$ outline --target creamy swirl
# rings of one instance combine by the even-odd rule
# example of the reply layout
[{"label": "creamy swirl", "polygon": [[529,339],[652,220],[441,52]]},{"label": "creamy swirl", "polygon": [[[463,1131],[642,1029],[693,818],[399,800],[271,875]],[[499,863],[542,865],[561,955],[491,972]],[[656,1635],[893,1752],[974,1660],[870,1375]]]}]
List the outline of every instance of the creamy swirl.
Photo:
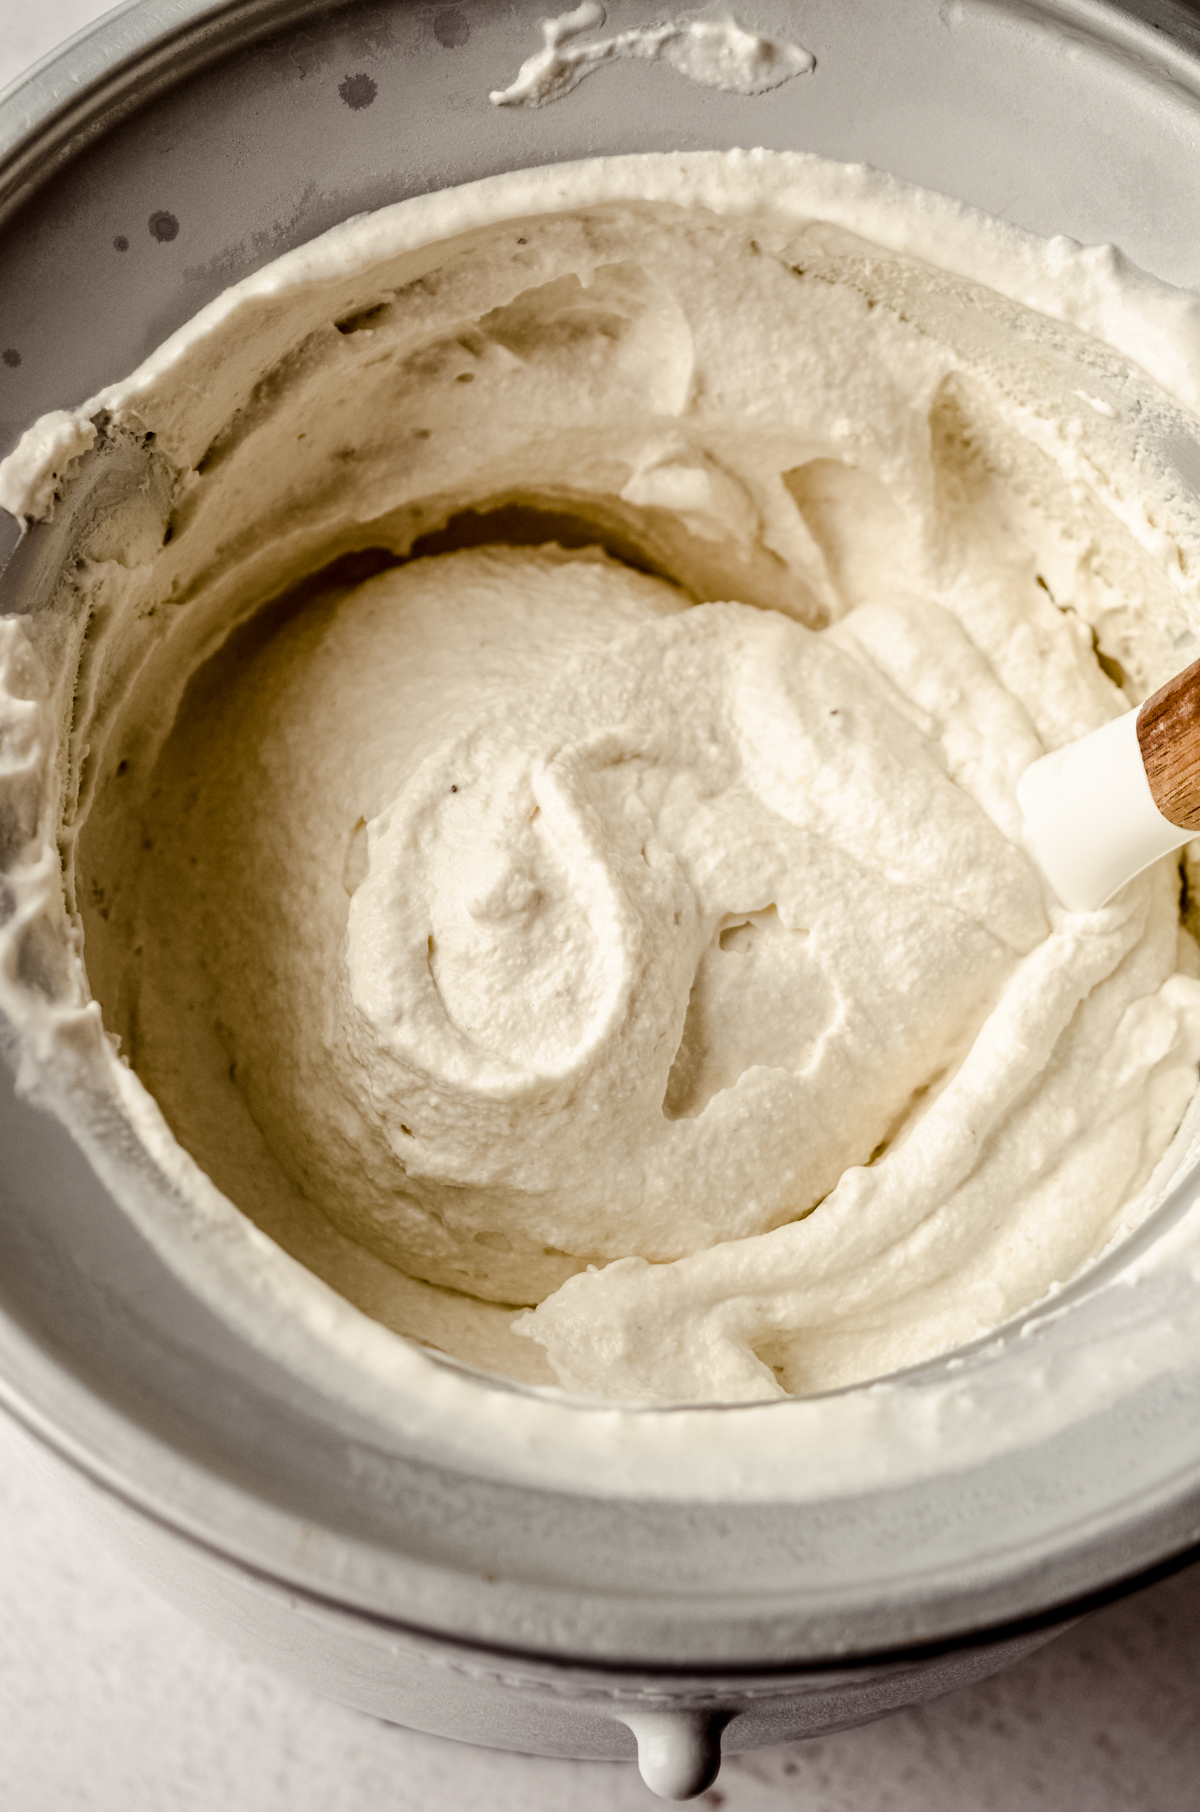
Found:
[{"label": "creamy swirl", "polygon": [[[1047,934],[1040,882],[1014,844],[1012,801],[970,757],[995,736],[1015,773],[1039,747],[1029,724],[946,613],[914,601],[855,613],[854,634],[816,634],[775,614],[723,603],[678,610],[565,662],[538,688],[504,692],[461,736],[436,746],[368,828],[369,868],[348,913],[346,1034],[412,1188],[444,1180],[454,1198],[432,1196],[447,1224],[480,1225],[506,1231],[592,1261],[638,1254],[660,1262],[797,1219],[894,1134],[918,1095],[960,1058],[1018,960]],[[919,731],[872,659],[924,649],[927,692],[955,678],[977,743],[951,764],[933,724]],[[543,590],[549,612],[578,580],[578,563],[467,554],[445,557],[435,581],[457,601],[483,566],[500,593],[492,628],[506,628],[505,593],[519,589],[524,609]],[[402,610],[425,574],[374,582]],[[482,1274],[473,1287],[512,1300],[515,1283]],[[620,588],[625,577],[607,566],[593,573]],[[549,1281],[535,1262],[521,1289]],[[427,1260],[434,1282],[452,1278]]]}]

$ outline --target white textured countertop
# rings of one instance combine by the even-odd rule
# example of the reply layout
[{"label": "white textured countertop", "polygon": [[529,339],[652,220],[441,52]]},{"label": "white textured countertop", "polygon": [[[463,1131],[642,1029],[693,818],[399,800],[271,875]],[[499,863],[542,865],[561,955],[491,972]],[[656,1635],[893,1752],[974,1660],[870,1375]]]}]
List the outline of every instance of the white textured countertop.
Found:
[{"label": "white textured countertop", "polygon": [[[5,1812],[630,1812],[655,1805],[631,1766],[564,1763],[497,1754],[408,1733],[317,1699],[242,1657],[155,1599],[94,1537],[27,1437],[0,1419],[0,1809]],[[1043,1651],[990,1682],[864,1729],[728,1761],[718,1784],[696,1804],[737,1812],[1190,1812],[1200,1801],[1200,1570],[1193,1570],[1088,1619]],[[0,0],[0,88],[59,41],[107,9],[98,0]]]}]

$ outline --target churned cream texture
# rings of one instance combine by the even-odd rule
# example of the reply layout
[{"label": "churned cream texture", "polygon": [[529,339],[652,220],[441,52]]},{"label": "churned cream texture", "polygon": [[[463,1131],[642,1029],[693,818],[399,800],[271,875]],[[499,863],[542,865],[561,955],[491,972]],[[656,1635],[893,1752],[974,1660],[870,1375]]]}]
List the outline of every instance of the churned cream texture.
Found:
[{"label": "churned cream texture", "polygon": [[1029,761],[1113,716],[1191,656],[1168,532],[1143,511],[1123,410],[1143,380],[1093,341],[839,230],[630,202],[504,221],[438,248],[339,320],[310,316],[203,446],[142,398],[135,412],[178,462],[169,539],[151,561],[162,635],[118,687],[73,866],[90,978],[109,1025],[180,1139],[232,1200],[370,1314],[473,1362],[612,1398],[741,1400],[838,1386],[919,1360],[985,1332],[1067,1280],[1144,1212],[1152,1177],[1195,1090],[1200,1049],[1200,971],[1171,862],[1137,879],[1102,913],[1070,916],[1048,894],[1025,849],[1014,787]]}]

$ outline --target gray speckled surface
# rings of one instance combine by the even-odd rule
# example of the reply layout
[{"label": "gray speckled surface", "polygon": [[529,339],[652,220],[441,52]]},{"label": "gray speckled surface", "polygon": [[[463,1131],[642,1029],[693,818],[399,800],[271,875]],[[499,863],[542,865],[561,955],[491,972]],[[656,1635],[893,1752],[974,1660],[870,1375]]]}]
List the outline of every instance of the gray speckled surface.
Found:
[{"label": "gray speckled surface", "polygon": [[[114,1560],[60,1494],[30,1441],[0,1423],[0,1800],[7,1812],[308,1812],[393,1808],[400,1812],[568,1812],[653,1805],[632,1767],[550,1762],[473,1750],[391,1728],[313,1698],[235,1653],[161,1604]],[[1200,1571],[1191,1572],[1097,1615],[996,1680],[866,1729],[727,1762],[719,1785],[698,1803],[738,1812],[978,1812],[1180,1812],[1196,1804],[1200,1757],[1195,1681],[1200,1673]],[[0,11],[0,84],[106,9],[95,0],[10,0]]]}]

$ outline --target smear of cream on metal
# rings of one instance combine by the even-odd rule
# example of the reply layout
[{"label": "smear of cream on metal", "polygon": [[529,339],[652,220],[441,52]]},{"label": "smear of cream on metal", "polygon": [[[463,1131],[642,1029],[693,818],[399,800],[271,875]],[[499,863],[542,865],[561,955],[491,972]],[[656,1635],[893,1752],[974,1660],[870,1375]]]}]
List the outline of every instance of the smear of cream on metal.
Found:
[{"label": "smear of cream on metal", "polygon": [[777,42],[745,31],[733,21],[677,20],[655,26],[633,28],[603,39],[581,42],[582,35],[599,29],[605,22],[605,9],[595,0],[585,0],[573,10],[540,23],[544,47],[524,62],[510,87],[490,92],[490,101],[499,106],[538,107],[565,96],[596,68],[622,58],[665,61],[682,74],[703,85],[747,95],[761,94],[815,68],[815,56],[799,45]]}]

